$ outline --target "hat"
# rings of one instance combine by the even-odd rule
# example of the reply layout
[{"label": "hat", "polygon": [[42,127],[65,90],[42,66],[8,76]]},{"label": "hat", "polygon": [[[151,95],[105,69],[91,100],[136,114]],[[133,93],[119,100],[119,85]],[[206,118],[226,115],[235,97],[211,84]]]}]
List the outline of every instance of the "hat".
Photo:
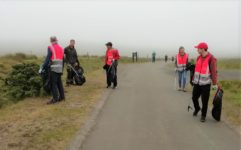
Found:
[{"label": "hat", "polygon": [[203,42],[199,43],[196,47],[195,45],[195,48],[202,49],[208,49],[208,47],[207,43]]},{"label": "hat", "polygon": [[112,44],[113,43],[110,42],[106,43],[106,46],[112,46]]}]

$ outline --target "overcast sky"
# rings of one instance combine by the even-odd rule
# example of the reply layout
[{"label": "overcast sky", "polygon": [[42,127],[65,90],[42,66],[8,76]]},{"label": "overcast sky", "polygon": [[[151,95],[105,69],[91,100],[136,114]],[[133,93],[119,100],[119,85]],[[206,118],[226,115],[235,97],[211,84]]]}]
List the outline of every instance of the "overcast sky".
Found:
[{"label": "overcast sky", "polygon": [[187,52],[192,56],[197,55],[194,45],[202,41],[208,42],[211,53],[218,57],[240,57],[241,46],[241,26],[241,4],[240,0],[192,0],[148,1],[140,1],[136,0],[128,1],[104,1],[100,0],[82,1],[65,0],[60,1],[54,0],[50,1],[24,0],[26,1],[14,0],[0,0],[0,49],[1,55],[6,53],[21,52],[40,54],[45,54],[49,43],[49,38],[52,34],[57,36],[60,44],[64,47],[68,45],[69,39],[74,38],[77,43],[76,47],[79,54],[104,54],[106,42],[111,41],[121,54],[130,56],[133,51],[137,51],[143,56],[151,55],[154,50],[158,56],[170,55],[174,55],[180,46],[184,46]]}]

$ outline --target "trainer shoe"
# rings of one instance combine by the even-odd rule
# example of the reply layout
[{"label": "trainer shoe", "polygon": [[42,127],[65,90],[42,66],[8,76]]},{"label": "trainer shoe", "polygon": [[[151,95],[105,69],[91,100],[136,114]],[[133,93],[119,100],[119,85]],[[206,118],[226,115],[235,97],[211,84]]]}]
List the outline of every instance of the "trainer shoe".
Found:
[{"label": "trainer shoe", "polygon": [[207,121],[206,120],[206,117],[202,116],[201,117],[200,121],[203,122]]},{"label": "trainer shoe", "polygon": [[197,109],[194,110],[193,115],[193,116],[197,116],[197,115],[200,110],[200,107],[199,109],[195,110]]}]

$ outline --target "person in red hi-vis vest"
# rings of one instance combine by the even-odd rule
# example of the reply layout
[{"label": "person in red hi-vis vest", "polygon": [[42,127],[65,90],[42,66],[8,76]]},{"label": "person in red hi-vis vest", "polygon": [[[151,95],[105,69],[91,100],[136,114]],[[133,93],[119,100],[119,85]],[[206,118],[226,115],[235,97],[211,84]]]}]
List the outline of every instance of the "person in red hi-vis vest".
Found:
[{"label": "person in red hi-vis vest", "polygon": [[202,108],[201,112],[202,112],[200,121],[203,122],[207,121],[206,120],[206,116],[208,107],[208,100],[209,102],[211,84],[213,85],[211,89],[216,90],[217,88],[217,71],[216,58],[209,52],[208,51],[208,47],[207,43],[203,42],[201,42],[196,46],[199,56],[197,57],[194,74],[192,81],[194,85],[193,88],[192,98],[195,109],[193,113],[193,116],[197,116],[197,115],[200,110],[200,108],[198,100],[201,95],[202,104]]},{"label": "person in red hi-vis vest", "polygon": [[113,48],[111,42],[107,42],[109,43],[106,43],[107,50],[106,51],[105,60],[105,64],[104,68],[106,71],[107,84],[107,88],[111,87],[112,82],[113,84],[113,88],[114,90],[117,86],[117,71],[118,61],[120,58],[118,50]]},{"label": "person in red hi-vis vest", "polygon": [[178,74],[179,91],[183,91],[186,92],[185,88],[186,84],[186,79],[187,73],[186,68],[188,61],[188,54],[185,53],[185,49],[182,45],[179,49],[179,51],[177,55],[176,56],[176,63],[175,61],[176,66],[176,70]]},{"label": "person in red hi-vis vest", "polygon": [[48,46],[48,53],[46,58],[41,70],[47,70],[45,69],[49,67],[50,67],[50,73],[51,91],[53,98],[46,104],[52,104],[61,101],[65,99],[64,91],[61,78],[63,71],[63,65],[64,53],[63,48],[59,45],[56,37],[55,36],[51,36],[50,39],[51,44],[52,45]]}]

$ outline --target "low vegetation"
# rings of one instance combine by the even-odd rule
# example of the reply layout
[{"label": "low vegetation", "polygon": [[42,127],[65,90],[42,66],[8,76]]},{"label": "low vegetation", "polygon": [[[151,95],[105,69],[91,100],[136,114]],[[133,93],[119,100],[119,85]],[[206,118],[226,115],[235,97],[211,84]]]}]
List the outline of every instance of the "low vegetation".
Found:
[{"label": "low vegetation", "polygon": [[218,59],[217,63],[219,71],[220,70],[240,70],[241,72],[241,59],[239,58],[235,58],[237,59]]},{"label": "low vegetation", "polygon": [[[30,56],[20,53],[12,55],[2,56],[0,60],[0,87],[0,95],[1,93],[0,102],[2,106],[0,109],[0,149],[11,149],[15,150],[24,149],[35,149],[44,150],[48,149],[57,150],[65,149],[69,141],[82,126],[101,96],[105,88],[105,74],[102,69],[103,64],[103,57],[93,56],[81,56],[79,59],[81,64],[85,70],[85,75],[88,81],[82,86],[75,86],[65,87],[66,101],[53,105],[46,105],[46,102],[51,98],[48,96],[41,97],[38,92],[35,93],[36,89],[30,86],[34,80],[34,84],[39,84],[39,80],[38,76],[35,76],[39,66],[43,61],[43,57]],[[120,63],[127,63],[132,62],[132,59],[123,56]],[[32,92],[22,93],[26,90],[24,86],[31,87]],[[27,74],[32,74],[36,79],[27,80]],[[9,82],[7,86],[5,82],[7,78],[8,81],[16,81],[17,83],[13,83]],[[63,80],[65,86],[66,71],[64,71]],[[22,83],[26,82],[27,83],[18,87],[18,83]],[[140,62],[146,62],[146,59],[140,59]],[[11,90],[16,91],[13,93],[8,91]],[[9,97],[9,93],[11,93],[13,97]],[[37,92],[39,90],[39,86],[37,86]],[[17,86],[17,90],[13,87]],[[19,82],[17,78],[21,79]],[[23,101],[18,101],[20,99]]]}]

